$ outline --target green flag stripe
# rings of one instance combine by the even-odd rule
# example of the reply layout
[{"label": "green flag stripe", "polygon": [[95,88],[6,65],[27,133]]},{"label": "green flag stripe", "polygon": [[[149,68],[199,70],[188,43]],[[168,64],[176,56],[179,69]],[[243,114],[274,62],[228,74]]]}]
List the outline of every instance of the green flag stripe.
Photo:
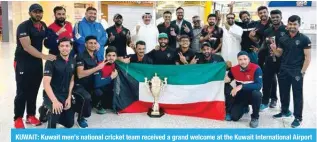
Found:
[{"label": "green flag stripe", "polygon": [[117,62],[121,69],[122,69],[126,71],[123,71],[129,74],[133,77],[140,82],[144,82],[144,78],[146,77],[150,79],[154,76],[155,72],[162,80],[166,77],[168,78],[168,84],[177,85],[188,85],[203,84],[212,81],[219,81],[224,80],[226,66],[225,63],[206,64],[184,65],[159,65],[139,64],[135,63],[125,64],[121,62]]}]

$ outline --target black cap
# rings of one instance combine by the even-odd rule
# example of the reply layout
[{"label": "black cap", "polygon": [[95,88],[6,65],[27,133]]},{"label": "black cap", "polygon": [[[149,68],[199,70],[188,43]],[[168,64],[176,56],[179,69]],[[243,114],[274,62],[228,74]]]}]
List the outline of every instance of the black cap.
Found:
[{"label": "black cap", "polygon": [[248,56],[248,53],[244,51],[240,51],[237,56],[238,57],[244,55]]},{"label": "black cap", "polygon": [[97,37],[92,35],[88,35],[90,36],[86,36],[85,41],[86,42],[92,39],[97,40]]},{"label": "black cap", "polygon": [[122,18],[122,15],[118,13],[114,15],[114,19],[118,18]]},{"label": "black cap", "polygon": [[210,43],[206,42],[204,42],[201,47],[202,48],[205,46],[211,47]]},{"label": "black cap", "polygon": [[43,12],[43,9],[41,5],[37,4],[32,4],[29,8],[29,12],[31,12],[35,10],[39,10]]}]

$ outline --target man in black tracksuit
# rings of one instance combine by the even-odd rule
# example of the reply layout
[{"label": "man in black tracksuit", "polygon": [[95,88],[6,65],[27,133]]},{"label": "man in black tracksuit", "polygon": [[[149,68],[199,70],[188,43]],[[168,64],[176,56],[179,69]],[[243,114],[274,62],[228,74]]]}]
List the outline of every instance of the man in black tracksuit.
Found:
[{"label": "man in black tracksuit", "polygon": [[253,42],[250,38],[249,35],[251,31],[255,30],[256,24],[256,22],[254,21],[250,21],[250,16],[249,12],[245,11],[241,11],[239,14],[239,18],[240,18],[242,22],[234,22],[243,29],[242,39],[241,44],[241,50],[247,52],[251,62],[257,64],[258,62],[258,57],[256,52],[258,49],[259,48],[257,43]]},{"label": "man in black tracksuit", "polygon": [[[123,19],[122,15],[116,13],[113,19],[115,25],[112,26],[106,29],[107,34],[109,38],[108,39],[107,45],[116,47],[118,59],[119,60],[125,63],[129,63],[130,61],[130,59],[125,57],[127,57],[127,50],[126,46],[131,44],[131,40],[130,30],[126,28],[122,25]],[[131,47],[133,45],[129,46]]]},{"label": "man in black tracksuit", "polygon": [[149,64],[153,64],[153,62],[151,58],[146,54],[145,55],[146,47],[146,43],[143,41],[138,41],[136,42],[136,46],[135,50],[136,54],[133,54],[129,55],[130,59],[130,63],[136,63]]},{"label": "man in black tracksuit", "polygon": [[265,6],[261,6],[257,8],[258,15],[260,19],[259,21],[256,21],[256,25],[255,30],[252,30],[249,34],[249,38],[254,42],[258,43],[258,48],[260,49],[256,52],[258,52],[258,64],[261,68],[263,70],[264,61],[265,61],[266,52],[263,47],[263,43],[265,39],[264,36],[264,31],[271,26],[271,21],[268,15],[268,8]]},{"label": "man in black tracksuit", "polygon": [[196,58],[195,51],[189,48],[190,44],[190,38],[186,35],[182,35],[180,38],[180,47],[176,49],[175,56],[175,64],[179,65],[194,64],[197,62],[198,58]]},{"label": "man in black tracksuit", "polygon": [[[270,39],[275,40],[275,43],[278,43],[279,39],[286,34],[286,26],[281,22],[282,16],[282,14],[280,10],[273,10],[270,12],[272,23],[273,25],[266,30],[265,29],[264,36],[265,40],[264,43],[263,52],[264,50],[266,55],[265,62],[263,69],[264,74],[263,75],[263,95],[261,107],[260,106],[261,111],[269,107],[271,108],[275,108],[276,107],[277,97],[276,93],[277,89],[277,84],[276,75],[278,74],[280,66],[280,58],[277,58],[272,52],[270,48]],[[269,102],[270,98],[271,100],[269,105]]]},{"label": "man in black tracksuit", "polygon": [[44,89],[45,91],[43,92],[44,104],[49,110],[48,115],[48,123],[47,128],[56,128],[56,124],[58,123],[62,125],[67,128],[71,128],[74,124],[74,112],[71,108],[72,104],[72,91],[74,84],[75,61],[73,57],[69,56],[72,49],[72,41],[67,38],[61,38],[58,43],[58,48],[60,53],[55,61],[46,61],[45,65],[43,81]]},{"label": "man in black tracksuit", "polygon": [[14,124],[15,128],[24,128],[24,124],[22,119],[25,111],[25,106],[27,106],[27,117],[26,122],[37,126],[42,123],[35,117],[36,111],[36,101],[37,95],[43,75],[43,68],[42,59],[47,60],[55,60],[57,56],[51,55],[46,55],[42,54],[43,39],[46,38],[46,33],[47,27],[45,23],[41,21],[43,15],[43,11],[42,7],[38,4],[32,4],[29,9],[30,19],[25,21],[18,26],[17,31],[17,47],[15,53],[15,73],[16,79],[17,93],[14,102]]},{"label": "man in black tracksuit", "polygon": [[171,21],[172,17],[172,13],[169,11],[165,11],[163,14],[164,22],[160,24],[157,26],[159,33],[166,33],[168,36],[168,41],[169,39],[168,45],[171,49],[172,48],[176,49],[177,43],[177,35],[179,35],[179,31],[178,26],[175,25],[177,24],[172,24]]},{"label": "man in black tracksuit", "polygon": [[276,118],[287,117],[291,116],[291,112],[289,111],[290,95],[290,91],[291,85],[293,90],[294,110],[294,116],[295,118],[291,125],[294,128],[300,126],[302,121],[303,103],[303,78],[311,60],[311,41],[307,36],[303,34],[298,31],[301,21],[301,17],[294,15],[288,18],[288,30],[287,34],[280,38],[278,45],[272,40],[271,48],[276,56],[282,56],[281,61],[281,66],[280,71],[278,76],[281,99],[282,109],[281,113],[277,114],[272,117]]},{"label": "man in black tracksuit", "polygon": [[154,49],[147,54],[153,61],[153,64],[164,65],[175,65],[175,60],[176,56],[175,52],[176,53],[175,49],[168,47],[168,35],[165,33],[160,33],[158,38],[159,40],[160,48],[158,49]]},{"label": "man in black tracksuit", "polygon": [[96,98],[98,98],[94,96],[94,73],[95,73],[102,69],[105,65],[104,61],[97,65],[97,58],[96,54],[97,42],[97,38],[94,36],[87,36],[85,39],[86,44],[85,42],[86,49],[83,53],[79,54],[76,58],[76,69],[77,71],[75,77],[75,84],[73,93],[76,98],[76,107],[74,108],[77,108],[76,112],[79,112],[77,121],[79,126],[82,128],[87,128],[88,126],[87,120],[84,118],[90,117],[91,113],[92,103],[91,105],[92,99]]}]

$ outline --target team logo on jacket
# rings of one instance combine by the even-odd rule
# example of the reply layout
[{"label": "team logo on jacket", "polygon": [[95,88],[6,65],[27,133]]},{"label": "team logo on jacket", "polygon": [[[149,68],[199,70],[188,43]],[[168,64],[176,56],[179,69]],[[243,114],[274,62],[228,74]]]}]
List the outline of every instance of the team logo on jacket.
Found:
[{"label": "team logo on jacket", "polygon": [[299,45],[301,43],[299,42],[301,41],[297,40],[295,41],[296,45]]},{"label": "team logo on jacket", "polygon": [[295,79],[297,81],[301,80],[300,79],[300,76],[296,76]]},{"label": "team logo on jacket", "polygon": [[246,76],[249,81],[251,79],[250,75],[248,75]]},{"label": "team logo on jacket", "polygon": [[74,68],[74,64],[71,64],[71,68],[73,69]]},{"label": "team logo on jacket", "polygon": [[171,55],[169,52],[167,55],[168,59]]},{"label": "team logo on jacket", "polygon": [[281,32],[280,35],[280,36],[284,36],[285,34],[285,32]]}]

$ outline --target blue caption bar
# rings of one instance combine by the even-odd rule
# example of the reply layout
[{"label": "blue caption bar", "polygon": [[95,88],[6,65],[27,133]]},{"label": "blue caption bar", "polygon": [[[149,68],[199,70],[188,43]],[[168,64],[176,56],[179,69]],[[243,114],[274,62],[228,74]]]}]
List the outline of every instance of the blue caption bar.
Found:
[{"label": "blue caption bar", "polygon": [[80,142],[85,141],[203,141],[223,141],[227,142],[232,141],[241,141],[245,142],[252,141],[261,141],[284,142],[300,141],[311,142],[316,142],[316,129],[11,129],[11,142],[26,142],[30,141],[34,142],[43,141],[49,142],[72,141]]}]

